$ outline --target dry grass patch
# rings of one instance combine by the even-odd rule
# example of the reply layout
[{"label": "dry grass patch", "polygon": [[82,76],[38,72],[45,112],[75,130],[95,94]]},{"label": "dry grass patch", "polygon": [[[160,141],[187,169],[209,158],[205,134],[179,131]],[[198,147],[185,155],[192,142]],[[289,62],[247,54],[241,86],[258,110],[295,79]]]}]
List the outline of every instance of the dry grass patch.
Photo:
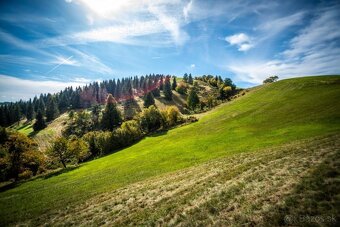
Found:
[{"label": "dry grass patch", "polygon": [[[208,162],[204,164],[157,177],[97,196],[80,205],[61,210],[52,214],[47,214],[26,224],[73,225],[104,225],[108,226],[143,225],[151,226],[156,225],[176,226],[201,225],[215,225],[219,226],[232,225],[262,225],[268,223],[271,218],[279,215],[272,212],[282,205],[287,198],[295,193],[295,189],[304,178],[321,165],[328,167],[327,161],[339,155],[340,135],[333,136],[300,142],[268,150],[234,155],[230,157]],[[330,179],[326,181],[333,185],[334,180]]]}]

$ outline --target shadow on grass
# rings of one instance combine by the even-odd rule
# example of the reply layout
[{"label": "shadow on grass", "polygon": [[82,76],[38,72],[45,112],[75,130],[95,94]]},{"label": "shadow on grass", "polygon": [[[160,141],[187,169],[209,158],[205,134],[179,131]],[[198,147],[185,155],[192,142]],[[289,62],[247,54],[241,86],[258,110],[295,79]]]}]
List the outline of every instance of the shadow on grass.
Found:
[{"label": "shadow on grass", "polygon": [[155,137],[162,136],[167,134],[168,130],[161,130],[163,131],[158,131],[150,134],[146,136],[149,137]]},{"label": "shadow on grass", "polygon": [[36,135],[39,131],[34,131],[30,132],[27,136],[29,137],[32,137]]},{"label": "shadow on grass", "polygon": [[24,124],[17,128],[17,130],[20,130],[26,127],[31,123],[29,122],[25,122]]},{"label": "shadow on grass", "polygon": [[300,182],[286,198],[284,202],[276,206],[267,212],[264,218],[266,224],[273,226],[293,225],[296,226],[339,226],[340,222],[340,208],[339,204],[340,186],[340,151],[329,157],[308,175],[302,178]]},{"label": "shadow on grass", "polygon": [[45,179],[46,179],[66,173],[74,170],[79,168],[81,166],[79,165],[75,166],[68,166],[70,167],[60,169],[56,171],[50,172],[41,176],[38,176],[36,179],[40,178]]},{"label": "shadow on grass", "polygon": [[78,166],[68,166],[70,167],[55,170],[39,175],[36,176],[26,180],[12,181],[10,181],[2,186],[0,186],[0,192],[3,192],[16,187],[24,183],[38,179],[48,179],[52,177],[60,175],[74,170],[80,167],[80,165],[76,165]]}]

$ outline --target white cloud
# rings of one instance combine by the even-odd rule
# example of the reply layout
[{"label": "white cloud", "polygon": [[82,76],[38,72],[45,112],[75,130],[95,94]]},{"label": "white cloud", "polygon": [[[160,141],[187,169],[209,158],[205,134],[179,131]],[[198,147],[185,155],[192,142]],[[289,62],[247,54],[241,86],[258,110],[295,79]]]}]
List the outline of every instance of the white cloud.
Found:
[{"label": "white cloud", "polygon": [[236,79],[240,81],[250,82],[256,84],[262,83],[263,80],[270,75],[277,75],[281,78],[295,77],[311,75],[320,75],[339,74],[340,70],[340,66],[339,62],[340,56],[340,49],[339,45],[340,41],[340,24],[338,23],[340,19],[339,11],[339,7],[320,9],[310,22],[308,26],[300,30],[296,36],[292,38],[287,49],[280,53],[278,57],[273,60],[265,60],[248,63],[245,61],[230,64],[227,68],[236,74],[237,78]]},{"label": "white cloud", "polygon": [[[86,17],[87,21],[91,25],[95,24],[95,20],[99,20],[103,26],[88,30],[78,31],[72,34],[64,35],[57,37],[41,40],[45,46],[79,44],[84,44],[90,42],[113,42],[134,45],[146,45],[155,44],[152,38],[158,35],[158,43],[165,45],[183,45],[189,39],[189,35],[184,31],[183,27],[186,23],[183,13],[186,6],[188,6],[185,2],[178,0],[158,0],[160,1],[146,0],[142,1],[138,0],[79,0],[74,2],[88,10]],[[147,38],[151,38],[150,42],[146,42]],[[188,12],[189,8],[184,11]]]},{"label": "white cloud", "polygon": [[191,64],[190,67],[191,68],[193,69],[197,66],[195,64]]},{"label": "white cloud", "polygon": [[128,25],[112,26],[96,29],[84,32],[77,33],[65,38],[66,41],[68,38],[70,43],[79,42],[77,43],[98,42],[103,41],[123,43],[130,43],[129,38],[134,37],[153,34],[165,31],[161,25],[155,21],[149,21],[147,22],[135,22]]},{"label": "white cloud", "polygon": [[56,81],[36,81],[25,79],[21,79],[16,77],[5,75],[0,75],[0,91],[1,101],[16,101],[22,99],[26,100],[42,93],[53,93],[58,92],[66,87],[73,86],[73,87],[85,85],[85,81],[64,82]]},{"label": "white cloud", "polygon": [[77,77],[73,80],[76,82],[83,83],[88,83],[92,81],[89,79],[87,79],[83,77]]},{"label": "white cloud", "polygon": [[73,56],[71,56],[67,58],[61,57],[57,57],[57,61],[54,63],[58,64],[55,66],[50,70],[45,74],[48,74],[52,72],[58,68],[63,65],[70,65],[74,66],[79,64],[77,63],[79,62],[72,60]]},{"label": "white cloud", "polygon": [[52,62],[56,64],[66,65],[79,66],[79,63],[75,60],[73,60],[73,56],[69,56],[68,58],[62,56],[58,56],[56,60],[57,61]]},{"label": "white cloud", "polygon": [[185,21],[188,21],[189,19],[189,15],[193,9],[193,0],[190,0],[188,4],[183,8],[183,13]]},{"label": "white cloud", "polygon": [[253,46],[253,45],[249,36],[243,33],[237,33],[239,34],[230,35],[232,36],[227,36],[225,39],[229,44],[233,46],[237,46],[239,51],[246,51],[252,48]]}]

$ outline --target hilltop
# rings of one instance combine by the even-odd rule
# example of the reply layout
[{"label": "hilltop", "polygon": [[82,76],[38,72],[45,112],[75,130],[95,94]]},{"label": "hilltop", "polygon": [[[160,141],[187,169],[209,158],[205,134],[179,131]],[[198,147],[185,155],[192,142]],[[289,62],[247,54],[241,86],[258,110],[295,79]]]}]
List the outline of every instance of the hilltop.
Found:
[{"label": "hilltop", "polygon": [[[233,210],[247,210],[246,216],[240,216],[242,212],[236,212],[233,217],[242,218],[240,223],[251,221],[258,223],[270,217],[278,217],[277,221],[282,221],[282,214],[276,209],[290,209],[291,215],[297,215],[308,208],[308,203],[295,208],[284,207],[281,202],[287,200],[295,201],[300,199],[298,185],[302,185],[311,192],[330,188],[329,195],[336,200],[339,186],[336,180],[339,176],[337,143],[340,130],[340,76],[319,76],[284,80],[251,89],[247,94],[227,103],[221,105],[202,117],[198,122],[147,137],[141,141],[121,151],[86,163],[55,176],[38,178],[0,193],[1,222],[7,224],[24,222],[32,225],[45,223],[58,224],[91,224],[119,225],[124,224],[178,224],[196,220],[198,224],[226,223],[227,214]],[[325,201],[321,198],[313,197],[314,202],[332,208],[316,210],[321,215],[340,214],[332,201]],[[240,193],[249,188],[263,191],[265,185],[267,194],[248,194]],[[320,188],[313,188],[313,181],[323,186],[325,174],[333,184]],[[256,207],[243,202],[256,197]],[[286,192],[277,194],[271,193],[279,189]],[[207,198],[200,201],[204,193],[208,193]],[[236,185],[228,190],[224,187],[229,185]],[[267,210],[265,201],[269,201]],[[269,208],[275,209],[270,213]],[[261,208],[259,213],[257,207]]]}]

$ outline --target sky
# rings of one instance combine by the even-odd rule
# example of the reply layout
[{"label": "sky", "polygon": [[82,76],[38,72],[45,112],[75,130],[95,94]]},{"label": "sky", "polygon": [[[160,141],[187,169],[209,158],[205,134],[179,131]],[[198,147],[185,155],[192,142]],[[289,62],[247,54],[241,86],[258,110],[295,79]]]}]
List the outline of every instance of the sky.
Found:
[{"label": "sky", "polygon": [[31,98],[41,93],[50,93],[57,92],[67,86],[79,86],[94,81],[155,73],[174,75],[181,77],[185,72],[195,75],[217,75],[230,78],[240,87],[248,87],[261,84],[264,79],[272,75],[278,75],[280,79],[310,75],[340,74],[340,1],[286,0],[287,1],[250,0],[113,0],[0,0],[0,101],[14,101]]}]

